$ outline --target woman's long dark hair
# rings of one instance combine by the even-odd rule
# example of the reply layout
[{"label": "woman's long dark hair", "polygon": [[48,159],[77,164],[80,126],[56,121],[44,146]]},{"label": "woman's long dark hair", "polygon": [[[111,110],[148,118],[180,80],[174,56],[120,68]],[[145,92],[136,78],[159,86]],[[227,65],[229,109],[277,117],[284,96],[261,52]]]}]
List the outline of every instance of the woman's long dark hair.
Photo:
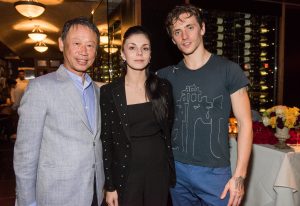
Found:
[{"label": "woman's long dark hair", "polygon": [[[163,87],[163,84],[160,79],[149,71],[149,64],[146,69],[146,76],[147,78],[145,84],[146,95],[148,99],[152,102],[152,109],[157,120],[159,121],[168,117],[168,113],[167,99],[166,92],[168,92],[163,90],[167,89]],[[144,27],[140,26],[135,26],[128,28],[128,29],[124,34],[123,39],[122,48],[123,50],[125,42],[131,35],[141,34],[145,35],[145,36],[149,41],[151,47],[151,43],[150,34]]]}]

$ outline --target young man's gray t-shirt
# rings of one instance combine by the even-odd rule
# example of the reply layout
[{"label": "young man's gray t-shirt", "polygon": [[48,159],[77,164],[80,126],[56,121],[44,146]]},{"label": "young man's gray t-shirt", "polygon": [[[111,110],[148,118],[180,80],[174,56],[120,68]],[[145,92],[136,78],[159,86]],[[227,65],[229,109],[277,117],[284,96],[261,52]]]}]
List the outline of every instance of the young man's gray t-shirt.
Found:
[{"label": "young man's gray t-shirt", "polygon": [[175,117],[172,134],[173,153],[176,160],[184,163],[208,167],[225,167],[230,165],[228,133],[228,119],[230,115],[231,107],[230,95],[248,84],[248,80],[239,66],[239,65],[224,58],[212,54],[207,63],[199,69],[195,70],[189,70],[182,60],[178,65],[167,67],[157,72],[159,76],[170,81],[173,87],[173,91],[175,112]]}]

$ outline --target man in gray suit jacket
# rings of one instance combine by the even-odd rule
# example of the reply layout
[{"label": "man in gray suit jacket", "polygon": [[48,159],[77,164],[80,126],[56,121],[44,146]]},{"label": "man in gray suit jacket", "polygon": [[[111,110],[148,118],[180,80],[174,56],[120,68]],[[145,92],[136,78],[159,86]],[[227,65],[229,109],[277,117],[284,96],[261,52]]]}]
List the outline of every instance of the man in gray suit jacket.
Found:
[{"label": "man in gray suit jacket", "polygon": [[102,158],[102,147],[100,139],[100,125],[99,88],[95,85],[86,71],[94,62],[99,41],[99,32],[96,26],[85,18],[81,17],[66,22],[59,40],[59,47],[64,56],[64,64],[59,67],[57,71],[37,78],[30,83],[23,97],[18,111],[20,116],[14,152],[14,166],[16,181],[17,202],[18,206],[80,206],[101,205],[103,197],[103,189],[104,178]]}]

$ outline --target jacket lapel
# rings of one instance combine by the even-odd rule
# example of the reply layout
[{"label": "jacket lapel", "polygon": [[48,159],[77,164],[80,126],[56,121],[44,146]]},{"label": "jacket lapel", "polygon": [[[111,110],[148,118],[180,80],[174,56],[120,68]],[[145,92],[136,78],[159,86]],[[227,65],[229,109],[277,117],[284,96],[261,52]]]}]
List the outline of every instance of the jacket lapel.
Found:
[{"label": "jacket lapel", "polygon": [[57,71],[57,79],[61,81],[62,81],[62,89],[61,91],[66,98],[67,100],[74,109],[79,116],[79,117],[83,122],[90,132],[93,133],[93,132],[89,125],[87,117],[82,104],[82,100],[79,93],[76,89],[76,88],[68,74],[66,70],[63,66],[60,66],[58,70]]},{"label": "jacket lapel", "polygon": [[127,116],[127,104],[125,90],[125,81],[124,77],[119,79],[115,82],[115,86],[112,90],[112,95],[118,112],[121,120],[121,123],[122,125],[127,138],[130,142],[130,137],[129,124]]}]

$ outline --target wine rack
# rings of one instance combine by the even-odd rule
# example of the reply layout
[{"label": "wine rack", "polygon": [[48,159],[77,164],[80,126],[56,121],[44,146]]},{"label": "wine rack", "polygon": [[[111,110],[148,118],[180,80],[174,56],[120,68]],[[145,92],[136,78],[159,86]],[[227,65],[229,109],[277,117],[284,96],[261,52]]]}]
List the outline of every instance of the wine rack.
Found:
[{"label": "wine rack", "polygon": [[203,11],[204,18],[206,23],[206,33],[204,37],[204,43],[206,48],[213,53],[223,56],[239,64],[248,78],[250,82],[248,89],[252,109],[262,113],[268,108],[274,105],[276,101],[276,84],[277,56],[278,37],[277,33],[278,29],[278,21],[276,16],[265,16],[247,13],[233,12],[207,11]]}]

